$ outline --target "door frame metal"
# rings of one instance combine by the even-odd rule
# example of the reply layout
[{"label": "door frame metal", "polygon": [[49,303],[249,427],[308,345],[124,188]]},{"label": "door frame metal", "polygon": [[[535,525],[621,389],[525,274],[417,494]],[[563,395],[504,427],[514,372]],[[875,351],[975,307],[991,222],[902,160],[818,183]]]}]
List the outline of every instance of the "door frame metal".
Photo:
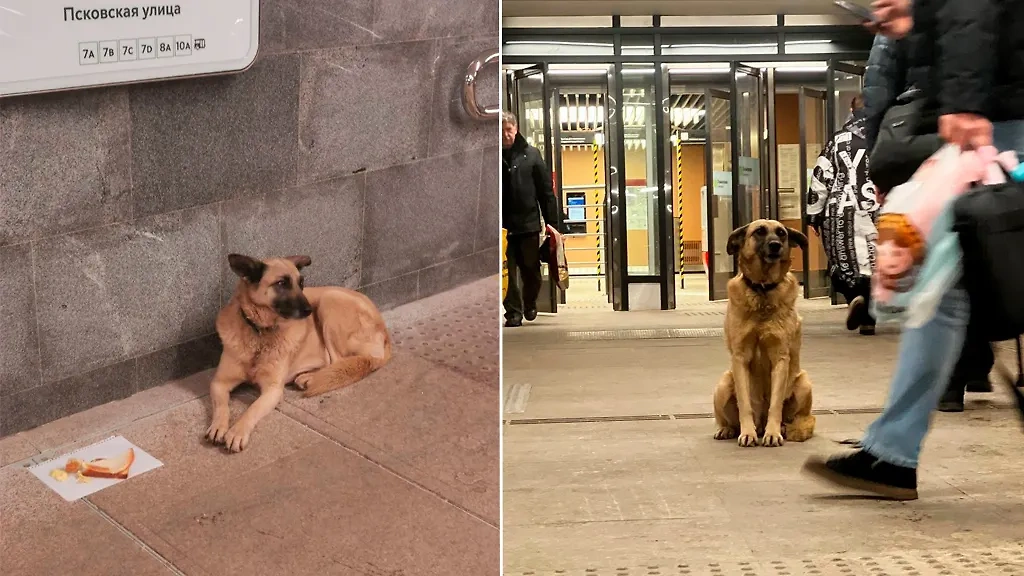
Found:
[{"label": "door frame metal", "polygon": [[[758,129],[758,141],[757,146],[759,154],[762,139],[761,128],[760,90],[762,78],[760,70],[738,62],[732,62],[730,66],[731,118],[731,146],[733,182],[733,200],[732,204],[733,220],[733,227],[737,228],[750,222],[741,222],[737,190],[741,168],[739,164],[740,152],[739,142],[743,131],[739,129],[739,121],[740,113],[738,104],[741,93],[738,87],[737,77],[740,73],[757,78],[758,89],[752,96],[758,101],[758,117],[755,121]],[[761,177],[761,158],[758,158],[759,164],[758,176]],[[751,218],[755,220],[758,215],[753,213],[753,207],[751,207]],[[736,269],[734,257],[734,274]],[[745,197],[744,202],[749,201]]]},{"label": "door frame metal", "polygon": [[[801,232],[807,237],[808,229],[806,214],[807,191],[809,184],[806,152],[807,146],[807,116],[806,103],[809,98],[819,99],[826,104],[826,116],[828,115],[827,108],[828,92],[805,86],[801,86],[798,95],[798,105],[800,140],[799,174],[801,225]],[[803,294],[805,299],[824,296],[827,294],[812,295],[810,284],[810,245],[808,249],[802,250],[803,277]],[[825,283],[828,287],[828,294],[832,293],[832,286],[827,273]],[[825,129],[824,138],[828,139],[832,133]]]},{"label": "door frame metal", "polygon": [[[608,301],[616,311],[614,293],[615,279],[612,273],[612,222],[610,198],[611,198],[612,173],[615,169],[615,162],[611,157],[614,147],[609,136],[611,122],[616,112],[611,104],[614,100],[611,96],[608,76],[613,66],[608,63],[606,70],[594,68],[593,76],[587,75],[574,80],[549,80],[547,87],[551,97],[548,108],[554,110],[561,104],[560,97],[575,87],[598,87],[605,96],[604,136],[606,141],[603,146],[605,161],[605,206],[600,210],[605,220],[603,228],[605,265],[604,270],[604,290]],[[554,139],[552,150],[558,149],[557,160],[553,160],[558,166],[556,173],[559,195],[561,195],[564,182],[561,161],[561,122],[560,118],[553,129]],[[567,209],[558,198],[562,210]],[[565,303],[564,291],[560,300]]]},{"label": "door frame metal", "polygon": [[[714,206],[715,200],[713,149],[713,113],[712,104],[715,99],[728,101],[730,108],[730,126],[734,120],[731,109],[733,105],[731,92],[713,88],[705,88],[705,116],[706,120],[705,157],[706,184],[707,189],[705,201],[706,205],[706,225],[708,236],[708,291],[709,301],[722,300],[715,298],[715,277],[716,273],[715,240],[715,215]],[[732,275],[736,272],[735,259],[732,258]],[[732,139],[730,134],[730,148],[733,148]],[[733,162],[732,155],[730,149],[730,162]],[[734,211],[730,218],[735,218]]]},{"label": "door frame metal", "polygon": [[[666,103],[668,99],[669,83],[667,68],[663,65],[654,65],[654,89],[653,99],[655,114],[655,159],[656,169],[658,232],[660,249],[658,253],[660,264],[659,278],[661,295],[661,310],[676,309],[675,284],[676,249],[673,202],[670,171],[672,165],[668,160],[666,143],[670,133],[668,122]],[[655,54],[660,55],[660,35],[655,35]]]}]

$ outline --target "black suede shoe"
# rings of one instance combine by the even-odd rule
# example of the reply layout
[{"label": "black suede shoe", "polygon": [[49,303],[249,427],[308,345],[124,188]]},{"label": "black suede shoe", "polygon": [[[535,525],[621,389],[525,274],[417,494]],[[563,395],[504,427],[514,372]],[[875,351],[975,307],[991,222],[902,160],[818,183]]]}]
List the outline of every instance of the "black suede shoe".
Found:
[{"label": "black suede shoe", "polygon": [[863,296],[857,296],[848,304],[848,313],[846,321],[846,326],[849,331],[855,330],[862,326],[865,320],[867,309],[867,304]]},{"label": "black suede shoe", "polygon": [[508,327],[520,327],[523,325],[523,321],[521,319],[513,318],[508,318],[503,326]]},{"label": "black suede shoe", "polygon": [[534,307],[526,310],[524,313],[525,320],[532,322],[537,318],[538,313],[537,309]]},{"label": "black suede shoe", "polygon": [[964,387],[960,386],[950,385],[941,398],[937,409],[941,412],[948,412],[952,413],[964,411]]},{"label": "black suede shoe", "polygon": [[811,457],[804,463],[803,471],[840,486],[868,492],[893,500],[914,500],[918,499],[916,469],[898,466],[883,461],[863,450],[826,459],[819,457]]},{"label": "black suede shoe", "polygon": [[859,333],[862,335],[872,336],[876,334],[876,328],[875,324],[865,324],[860,326]]},{"label": "black suede shoe", "polygon": [[985,393],[992,392],[993,388],[991,383],[986,376],[986,378],[968,381],[965,386],[966,392],[977,393]]}]

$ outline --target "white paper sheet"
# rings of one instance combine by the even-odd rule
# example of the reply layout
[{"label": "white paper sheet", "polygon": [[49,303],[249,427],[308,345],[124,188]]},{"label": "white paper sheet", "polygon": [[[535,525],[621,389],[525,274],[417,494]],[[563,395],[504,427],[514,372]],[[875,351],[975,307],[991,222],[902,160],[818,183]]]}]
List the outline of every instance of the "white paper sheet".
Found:
[{"label": "white paper sheet", "polygon": [[[144,473],[163,466],[161,462],[121,436],[115,436],[75,451],[30,467],[29,471],[55,492],[67,501],[74,501],[97,492],[103,489],[131,479]],[[116,479],[92,478],[86,483],[79,483],[75,474],[69,474],[67,480],[59,482],[49,474],[55,468],[63,469],[68,459],[75,458],[84,461],[89,461],[102,458],[115,458],[130,449],[134,449],[135,458],[126,480]]]}]

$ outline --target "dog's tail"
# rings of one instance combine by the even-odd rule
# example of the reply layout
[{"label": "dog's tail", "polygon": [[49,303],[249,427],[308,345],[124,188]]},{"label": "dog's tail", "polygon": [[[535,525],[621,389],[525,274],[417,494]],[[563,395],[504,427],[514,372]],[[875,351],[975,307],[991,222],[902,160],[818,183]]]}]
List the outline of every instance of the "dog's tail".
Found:
[{"label": "dog's tail", "polygon": [[377,358],[369,356],[353,356],[341,358],[314,373],[304,393],[305,397],[315,396],[353,384],[380,368],[387,362],[388,358]]}]

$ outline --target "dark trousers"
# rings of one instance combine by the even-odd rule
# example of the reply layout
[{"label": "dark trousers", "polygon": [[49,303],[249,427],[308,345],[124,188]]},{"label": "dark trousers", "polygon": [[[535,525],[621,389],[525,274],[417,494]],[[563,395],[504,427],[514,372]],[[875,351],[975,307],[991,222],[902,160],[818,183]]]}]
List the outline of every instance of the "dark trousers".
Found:
[{"label": "dark trousers", "polygon": [[870,316],[871,289],[870,278],[862,276],[855,282],[851,284],[847,282],[837,273],[833,273],[831,277],[833,285],[836,291],[844,296],[845,300],[849,303],[858,296],[863,297],[865,302],[865,317],[870,325],[874,325],[874,319]]},{"label": "dark trousers", "polygon": [[979,336],[977,328],[971,323],[968,328],[962,351],[950,379],[949,388],[963,388],[967,382],[976,380],[987,381],[988,376],[994,365],[994,354],[990,343],[983,335]]},{"label": "dark trousers", "polygon": [[[523,320],[524,310],[535,310],[538,296],[540,292],[542,279],[539,249],[539,233],[508,235],[506,255],[509,279],[507,293],[503,302],[506,320]],[[523,285],[520,289],[520,277]]]}]

